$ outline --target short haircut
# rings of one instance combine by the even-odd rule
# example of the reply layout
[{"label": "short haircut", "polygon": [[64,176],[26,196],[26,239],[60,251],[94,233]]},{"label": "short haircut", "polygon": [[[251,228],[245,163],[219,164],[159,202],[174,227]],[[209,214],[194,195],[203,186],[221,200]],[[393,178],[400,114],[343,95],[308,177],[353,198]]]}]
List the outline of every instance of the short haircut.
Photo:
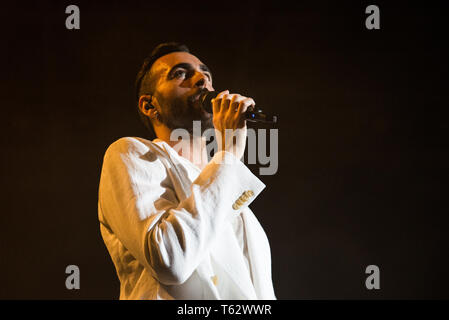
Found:
[{"label": "short haircut", "polygon": [[154,94],[156,80],[154,76],[150,70],[155,61],[161,57],[170,53],[175,52],[190,52],[186,45],[175,42],[168,42],[160,44],[153,50],[149,56],[145,58],[142,66],[137,75],[135,85],[135,90],[138,113],[143,123],[153,136],[156,137],[154,130],[149,117],[142,113],[140,109],[138,104],[140,96],[147,94]]}]

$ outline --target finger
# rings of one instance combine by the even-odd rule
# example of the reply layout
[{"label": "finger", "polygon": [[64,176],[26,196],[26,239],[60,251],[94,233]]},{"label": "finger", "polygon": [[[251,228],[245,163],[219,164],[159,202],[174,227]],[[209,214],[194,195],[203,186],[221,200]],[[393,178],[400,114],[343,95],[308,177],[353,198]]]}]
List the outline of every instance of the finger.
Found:
[{"label": "finger", "polygon": [[225,94],[221,100],[220,111],[220,112],[224,113],[228,110],[232,97],[232,95],[230,94]]},{"label": "finger", "polygon": [[225,90],[225,91],[220,92],[215,98],[211,100],[213,108],[213,113],[218,113],[220,110],[221,103],[221,99],[222,99],[224,95],[229,93],[229,90]]},{"label": "finger", "polygon": [[254,100],[250,98],[245,98],[247,99],[242,100],[239,104],[238,110],[236,114],[236,118],[238,123],[238,128],[242,128],[245,127],[246,123],[246,118],[245,113],[250,106],[254,106],[255,105],[255,101]]},{"label": "finger", "polygon": [[243,113],[245,113],[250,106],[255,106],[255,101],[251,98],[246,98],[241,101],[240,102],[238,107],[237,116],[239,116]]},{"label": "finger", "polygon": [[230,102],[229,109],[228,107],[227,114],[228,116],[237,112],[240,101],[246,98],[238,94],[235,94],[232,98]]}]

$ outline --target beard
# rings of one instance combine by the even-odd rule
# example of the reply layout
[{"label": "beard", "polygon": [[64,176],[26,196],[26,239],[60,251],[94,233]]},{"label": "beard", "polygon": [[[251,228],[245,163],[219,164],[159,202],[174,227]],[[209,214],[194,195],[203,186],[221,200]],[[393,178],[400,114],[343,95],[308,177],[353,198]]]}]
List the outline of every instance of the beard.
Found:
[{"label": "beard", "polygon": [[178,97],[167,99],[161,96],[158,98],[162,107],[158,120],[171,130],[180,129],[184,129],[188,131],[190,135],[194,135],[193,125],[194,121],[200,121],[201,127],[201,134],[203,134],[205,130],[213,128],[212,115],[204,112],[198,98],[202,90],[199,90],[186,98],[184,97]]}]

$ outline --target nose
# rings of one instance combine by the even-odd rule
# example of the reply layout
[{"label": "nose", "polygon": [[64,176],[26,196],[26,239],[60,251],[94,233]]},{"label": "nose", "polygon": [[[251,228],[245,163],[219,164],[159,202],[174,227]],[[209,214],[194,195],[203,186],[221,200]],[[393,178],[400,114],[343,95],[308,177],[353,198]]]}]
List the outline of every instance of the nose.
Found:
[{"label": "nose", "polygon": [[200,74],[199,78],[195,83],[195,87],[201,88],[205,88],[206,84],[205,76],[202,74]]}]

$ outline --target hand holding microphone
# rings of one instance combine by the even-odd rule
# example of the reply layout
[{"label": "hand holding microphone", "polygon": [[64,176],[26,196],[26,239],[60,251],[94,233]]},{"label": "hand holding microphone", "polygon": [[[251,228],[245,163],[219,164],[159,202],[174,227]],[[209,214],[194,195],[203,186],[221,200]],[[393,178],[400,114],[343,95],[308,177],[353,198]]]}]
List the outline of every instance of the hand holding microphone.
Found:
[{"label": "hand holding microphone", "polygon": [[213,114],[213,123],[215,128],[218,147],[225,151],[231,152],[240,160],[244,153],[246,142],[247,129],[245,120],[253,122],[276,123],[278,118],[274,115],[265,113],[259,108],[255,108],[255,103],[253,99],[237,94],[230,94],[228,90],[219,93],[215,91],[204,90],[200,95],[199,100],[200,104],[205,111]]},{"label": "hand holding microphone", "polygon": [[[277,123],[277,116],[275,115],[263,112],[259,107],[254,109],[250,109],[245,111],[245,119],[252,122],[259,122],[268,123],[272,124]],[[204,90],[201,94],[199,99],[204,110],[209,113],[213,113],[212,102],[210,102],[220,94],[215,91],[210,91]]]},{"label": "hand holding microphone", "polygon": [[246,137],[247,131],[244,114],[250,106],[254,106],[256,102],[251,98],[245,97],[238,94],[229,94],[229,90],[227,90],[215,95],[215,98],[208,100],[212,104],[213,122],[215,128],[217,143],[220,150],[232,153],[239,159],[241,159],[244,153],[246,142]]}]

